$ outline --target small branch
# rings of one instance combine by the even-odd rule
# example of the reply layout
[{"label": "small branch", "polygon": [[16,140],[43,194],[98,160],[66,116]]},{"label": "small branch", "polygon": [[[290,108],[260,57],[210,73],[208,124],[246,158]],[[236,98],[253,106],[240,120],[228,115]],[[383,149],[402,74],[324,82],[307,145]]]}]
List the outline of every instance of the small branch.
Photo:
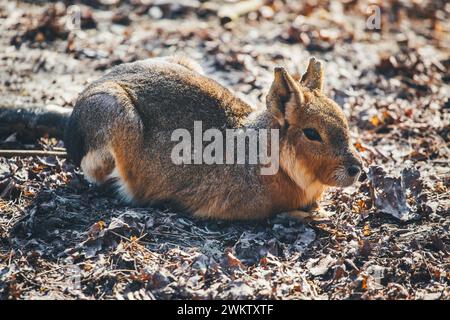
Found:
[{"label": "small branch", "polygon": [[63,158],[67,157],[67,153],[64,151],[56,151],[36,150],[0,150],[0,157],[13,157],[17,156],[21,157],[36,156],[55,156]]}]

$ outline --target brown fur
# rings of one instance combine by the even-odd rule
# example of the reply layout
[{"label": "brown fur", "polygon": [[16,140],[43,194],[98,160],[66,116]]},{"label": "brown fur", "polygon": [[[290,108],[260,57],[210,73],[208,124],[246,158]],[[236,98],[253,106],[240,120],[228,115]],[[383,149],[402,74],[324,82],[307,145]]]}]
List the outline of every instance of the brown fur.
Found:
[{"label": "brown fur", "polygon": [[[360,162],[350,146],[347,122],[340,108],[322,93],[323,81],[323,67],[316,59],[311,59],[307,72],[299,84],[281,67],[276,68],[274,81],[267,97],[267,109],[256,117],[248,117],[253,109],[215,81],[202,75],[200,66],[188,59],[180,57],[169,57],[141,61],[116,67],[103,77],[86,88],[78,100],[66,130],[65,143],[71,158],[80,164],[86,175],[92,182],[103,183],[112,179],[116,181],[119,193],[123,198],[134,203],[147,204],[163,202],[192,213],[196,216],[221,219],[254,219],[263,218],[279,212],[314,208],[327,186],[347,186],[358,178],[344,175],[350,165],[360,166]],[[174,165],[170,157],[172,149],[176,143],[169,140],[174,129],[184,128],[193,134],[193,121],[202,121],[204,130],[211,128],[280,128],[280,170],[273,176],[259,175],[259,165]],[[302,131],[306,128],[314,128],[321,136],[322,142],[310,141]]]}]

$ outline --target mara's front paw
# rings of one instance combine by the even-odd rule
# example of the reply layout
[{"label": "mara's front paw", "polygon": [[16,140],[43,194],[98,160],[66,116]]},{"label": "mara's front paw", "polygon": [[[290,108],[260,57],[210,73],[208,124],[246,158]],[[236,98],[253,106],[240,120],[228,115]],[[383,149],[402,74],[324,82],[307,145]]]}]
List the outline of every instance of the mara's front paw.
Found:
[{"label": "mara's front paw", "polygon": [[331,222],[331,217],[333,214],[333,213],[322,208],[317,208],[312,211],[311,210],[312,218],[314,221],[323,222]]},{"label": "mara's front paw", "polygon": [[332,213],[325,210],[321,208],[316,208],[310,211],[296,210],[294,210],[289,212],[288,215],[291,217],[301,220],[305,222],[317,222],[326,223],[331,222],[331,219]]}]

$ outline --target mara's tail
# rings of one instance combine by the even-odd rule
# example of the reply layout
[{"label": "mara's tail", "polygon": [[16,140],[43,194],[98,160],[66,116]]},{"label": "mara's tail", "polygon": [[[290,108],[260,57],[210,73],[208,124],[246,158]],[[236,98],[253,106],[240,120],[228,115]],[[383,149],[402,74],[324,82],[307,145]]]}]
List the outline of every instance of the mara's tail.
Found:
[{"label": "mara's tail", "polygon": [[16,107],[17,106],[0,106],[0,136],[7,136],[11,134],[16,133],[20,136],[26,139],[35,139],[42,136],[47,135],[58,138],[62,138],[65,130],[66,124],[72,112],[72,108],[67,108],[54,105],[48,105],[46,106]]}]

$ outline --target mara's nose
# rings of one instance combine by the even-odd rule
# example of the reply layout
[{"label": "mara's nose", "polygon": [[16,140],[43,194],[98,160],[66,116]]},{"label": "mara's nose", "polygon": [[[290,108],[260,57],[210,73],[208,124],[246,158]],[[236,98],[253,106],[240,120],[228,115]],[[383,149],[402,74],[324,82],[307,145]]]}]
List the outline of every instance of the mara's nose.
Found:
[{"label": "mara's nose", "polygon": [[352,166],[348,167],[347,171],[349,176],[353,177],[358,175],[361,171],[361,167],[356,165],[350,165]]}]

